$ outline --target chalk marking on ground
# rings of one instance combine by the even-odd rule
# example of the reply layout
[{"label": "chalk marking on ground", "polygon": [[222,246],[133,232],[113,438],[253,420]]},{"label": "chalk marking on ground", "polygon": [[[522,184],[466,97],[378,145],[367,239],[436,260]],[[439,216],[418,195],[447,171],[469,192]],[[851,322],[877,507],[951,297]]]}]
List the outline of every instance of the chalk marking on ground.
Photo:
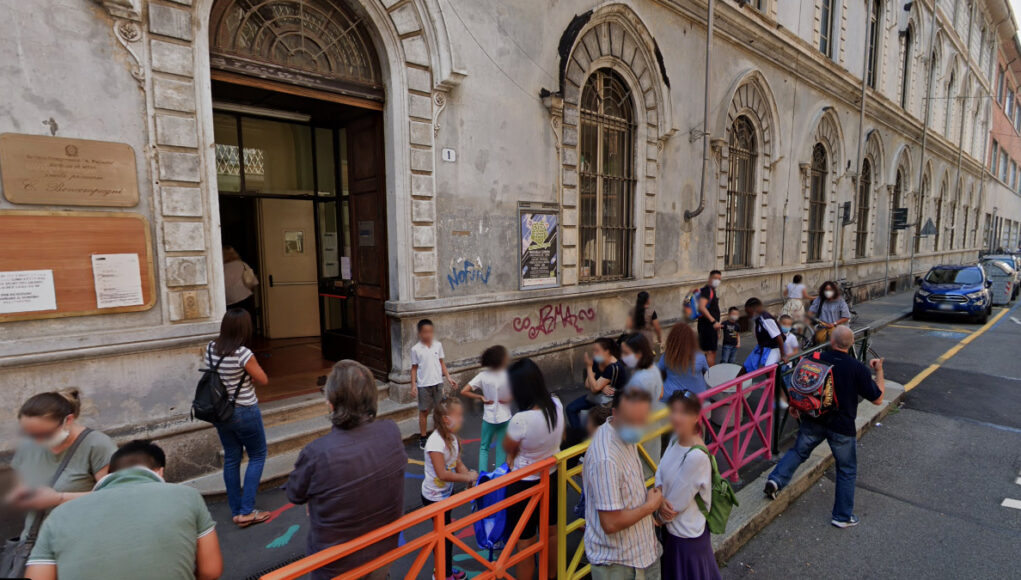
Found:
[{"label": "chalk marking on ground", "polygon": [[950,359],[961,351],[965,347],[999,322],[1011,310],[1003,309],[984,325],[980,328],[962,339],[958,344],[952,347],[928,367],[919,373],[904,386],[905,392],[908,392],[917,386]]},{"label": "chalk marking on ground", "polygon": [[268,523],[273,521],[283,513],[291,508],[295,507],[295,504],[289,502],[278,508],[270,512],[270,516],[265,523]]},{"label": "chalk marking on ground", "polygon": [[1006,498],[1001,504],[1002,507],[1006,507],[1021,510],[1021,500],[1016,499]]},{"label": "chalk marking on ground", "polygon": [[266,547],[268,549],[275,549],[285,547],[293,538],[296,533],[300,528],[300,525],[294,524],[296,525],[291,525],[285,533],[271,541]]},{"label": "chalk marking on ground", "polygon": [[889,327],[905,329],[918,330],[938,331],[965,334],[970,334],[974,331],[949,328],[936,327],[923,325],[893,324],[888,324]]}]

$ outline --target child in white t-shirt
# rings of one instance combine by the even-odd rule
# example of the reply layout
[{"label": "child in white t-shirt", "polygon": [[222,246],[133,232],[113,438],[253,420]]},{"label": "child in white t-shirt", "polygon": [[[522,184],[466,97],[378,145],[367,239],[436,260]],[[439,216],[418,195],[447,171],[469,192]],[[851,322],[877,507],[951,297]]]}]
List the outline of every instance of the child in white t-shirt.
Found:
[{"label": "child in white t-shirt", "polygon": [[792,283],[788,283],[783,293],[785,298],[785,302],[780,313],[792,316],[796,320],[803,319],[805,310],[804,304],[806,299],[812,298],[808,293],[804,284],[802,275],[796,274],[793,278]]},{"label": "child in white t-shirt", "polygon": [[[424,477],[421,487],[422,504],[427,506],[451,497],[454,483],[466,483],[470,487],[478,480],[478,473],[467,469],[460,457],[460,443],[457,435],[463,424],[464,413],[460,400],[456,398],[444,398],[435,405],[434,414],[434,430],[425,443],[424,464]],[[458,580],[465,579],[465,572],[454,569],[452,565],[452,544],[448,540],[445,544],[446,552],[446,569],[444,578]],[[446,511],[445,516],[446,524],[451,522],[451,511]]]},{"label": "child in white t-shirt", "polygon": [[[790,360],[800,352],[800,343],[797,335],[792,332],[793,322],[793,318],[785,314],[778,319],[779,327],[784,338],[784,352]],[[787,398],[785,390],[781,390],[779,401],[779,406],[782,411],[788,407]],[[784,374],[783,380],[786,387],[790,388],[791,374]]]},{"label": "child in white t-shirt", "polygon": [[496,345],[486,349],[481,356],[480,362],[484,368],[461,390],[462,395],[482,401],[484,406],[478,466],[480,471],[489,471],[489,447],[495,442],[495,468],[500,467],[505,461],[506,455],[502,444],[511,415],[510,405],[511,399],[506,371],[510,359],[506,347]]},{"label": "child in white t-shirt", "polygon": [[445,356],[441,342],[434,339],[434,325],[429,319],[422,319],[417,324],[419,340],[410,350],[411,369],[411,387],[417,393],[420,431],[419,443],[420,449],[425,449],[428,417],[438,402],[444,398],[442,384],[444,377],[450,384],[452,389],[456,389],[457,383],[450,375],[444,361]]}]

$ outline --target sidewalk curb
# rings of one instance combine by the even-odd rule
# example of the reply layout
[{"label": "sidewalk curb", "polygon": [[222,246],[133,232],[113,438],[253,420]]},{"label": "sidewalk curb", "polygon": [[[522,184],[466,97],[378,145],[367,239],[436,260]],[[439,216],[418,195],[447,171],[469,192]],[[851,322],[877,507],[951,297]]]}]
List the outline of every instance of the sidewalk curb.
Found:
[{"label": "sidewalk curb", "polygon": [[[717,561],[723,566],[749,541],[783,512],[792,503],[820,479],[834,461],[828,446],[820,445],[798,470],[790,483],[779,495],[776,500],[769,500],[761,493],[770,470],[764,472],[755,480],[746,485],[736,494],[740,504],[732,512],[727,532],[722,535],[713,537],[713,546]],[[865,401],[860,403],[856,424],[858,440],[903,400],[905,392],[902,384],[886,381],[886,396],[882,405],[875,406]],[[819,518],[828,518],[829,514],[820,514]]]}]

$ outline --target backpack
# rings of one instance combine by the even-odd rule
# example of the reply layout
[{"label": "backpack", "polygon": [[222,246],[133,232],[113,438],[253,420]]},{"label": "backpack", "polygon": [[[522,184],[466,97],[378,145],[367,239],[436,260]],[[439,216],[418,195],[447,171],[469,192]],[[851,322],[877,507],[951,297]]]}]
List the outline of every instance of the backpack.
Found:
[{"label": "backpack", "polygon": [[689,448],[681,463],[693,449],[702,450],[709,458],[712,466],[711,487],[711,504],[708,510],[700,494],[695,494],[695,501],[698,508],[706,519],[706,524],[712,534],[721,534],[725,532],[727,523],[733,507],[740,505],[731,484],[721,476],[715,457],[710,453],[706,447],[700,445]]},{"label": "backpack", "polygon": [[[702,314],[699,309],[699,300],[701,296],[701,288],[700,288],[693,291],[689,296],[687,301],[691,314],[689,320],[693,321],[699,318]],[[712,300],[715,294],[714,290],[710,286],[710,296],[709,300]]]},{"label": "backpack", "polygon": [[[504,548],[511,529],[506,526],[506,510],[500,510],[474,523],[474,530],[477,546],[489,550],[489,560],[494,561],[494,551]],[[506,487],[502,487],[476,499],[472,508],[473,513],[484,509],[506,499]],[[505,463],[491,472],[481,472],[476,485],[480,485],[498,477],[505,475],[509,472],[509,466]]]},{"label": "backpack", "polygon": [[795,367],[790,377],[790,384],[788,390],[790,406],[812,418],[817,418],[839,408],[833,383],[832,365],[821,360],[820,353],[816,352],[809,357],[802,358]]},{"label": "backpack", "polygon": [[197,384],[191,410],[192,418],[215,424],[227,422],[233,417],[236,401],[242,386],[247,376],[247,372],[243,373],[234,391],[233,398],[229,397],[227,390],[221,378],[218,370],[225,357],[221,357],[214,365],[212,358],[212,349],[207,347],[209,367],[201,369],[202,375]]}]

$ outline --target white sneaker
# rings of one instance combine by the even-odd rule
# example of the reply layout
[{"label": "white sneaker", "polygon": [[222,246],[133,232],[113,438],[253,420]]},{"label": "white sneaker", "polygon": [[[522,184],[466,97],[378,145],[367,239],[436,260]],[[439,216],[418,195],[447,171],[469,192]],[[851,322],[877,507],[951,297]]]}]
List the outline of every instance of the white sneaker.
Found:
[{"label": "white sneaker", "polygon": [[831,524],[836,527],[841,528],[847,528],[857,526],[860,522],[859,518],[853,514],[848,521],[840,521],[835,519],[831,520]]}]

